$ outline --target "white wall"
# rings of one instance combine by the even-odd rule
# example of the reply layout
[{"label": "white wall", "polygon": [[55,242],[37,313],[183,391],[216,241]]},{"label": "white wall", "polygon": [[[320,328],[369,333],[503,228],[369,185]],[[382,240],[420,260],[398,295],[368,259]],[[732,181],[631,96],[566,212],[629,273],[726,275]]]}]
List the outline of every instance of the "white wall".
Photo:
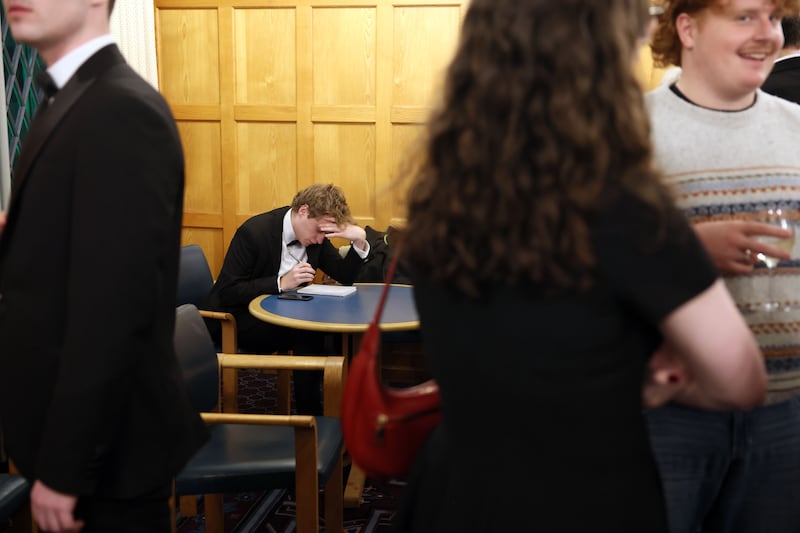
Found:
[{"label": "white wall", "polygon": [[111,30],[114,37],[127,61],[138,73],[158,89],[156,54],[154,10],[153,0],[117,0],[111,19]]}]

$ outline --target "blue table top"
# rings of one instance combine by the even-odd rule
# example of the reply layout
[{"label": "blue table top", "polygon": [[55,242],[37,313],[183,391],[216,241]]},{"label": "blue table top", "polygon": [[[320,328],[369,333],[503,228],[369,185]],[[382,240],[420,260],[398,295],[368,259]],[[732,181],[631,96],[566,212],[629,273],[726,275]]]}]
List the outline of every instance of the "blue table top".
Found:
[{"label": "blue table top", "polygon": [[[265,295],[255,298],[249,305],[250,313],[261,320],[281,326],[318,331],[341,332],[362,332],[366,330],[374,315],[383,285],[379,284],[356,284],[357,289],[355,293],[342,297],[315,295],[312,300],[302,301],[278,299],[276,295]],[[381,320],[381,330],[386,331],[402,331],[419,329],[418,316],[413,297],[413,287],[408,285],[391,285]]]}]

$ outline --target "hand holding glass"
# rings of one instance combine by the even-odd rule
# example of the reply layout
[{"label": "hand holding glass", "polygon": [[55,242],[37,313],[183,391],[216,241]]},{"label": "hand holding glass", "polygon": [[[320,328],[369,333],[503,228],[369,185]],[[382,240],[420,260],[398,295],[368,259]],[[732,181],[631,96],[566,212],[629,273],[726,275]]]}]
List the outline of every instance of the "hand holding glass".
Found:
[{"label": "hand holding glass", "polygon": [[[779,208],[770,208],[759,215],[758,221],[764,223],[776,226],[791,232],[790,237],[781,237],[761,235],[753,237],[758,241],[783,250],[787,252],[791,252],[794,245],[795,233],[794,224],[790,219],[788,209]],[[775,297],[775,272],[780,259],[759,252],[756,257],[763,262],[764,262],[768,269],[769,274],[768,289],[769,299],[764,305],[764,309],[768,311],[785,310],[784,305]]]}]

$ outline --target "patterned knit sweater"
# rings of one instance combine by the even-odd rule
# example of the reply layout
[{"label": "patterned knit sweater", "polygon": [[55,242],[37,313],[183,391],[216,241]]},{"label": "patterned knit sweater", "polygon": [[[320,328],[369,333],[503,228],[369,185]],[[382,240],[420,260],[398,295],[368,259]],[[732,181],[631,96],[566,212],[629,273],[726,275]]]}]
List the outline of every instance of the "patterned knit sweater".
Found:
[{"label": "patterned knit sweater", "polygon": [[[800,106],[759,91],[754,105],[742,111],[730,112],[709,110],[689,103],[665,85],[645,95],[650,114],[656,162],[675,189],[678,205],[693,222],[739,219],[752,219],[757,213],[777,204],[789,207],[792,217],[800,217]],[[764,354],[769,378],[767,403],[775,403],[800,393],[800,252],[800,226],[792,256],[794,260],[781,262],[776,269],[773,289],[777,300],[797,305],[797,311],[748,312],[744,315]],[[745,309],[769,300],[769,270],[760,262],[752,274],[743,276],[726,276],[725,281],[736,303]]]}]

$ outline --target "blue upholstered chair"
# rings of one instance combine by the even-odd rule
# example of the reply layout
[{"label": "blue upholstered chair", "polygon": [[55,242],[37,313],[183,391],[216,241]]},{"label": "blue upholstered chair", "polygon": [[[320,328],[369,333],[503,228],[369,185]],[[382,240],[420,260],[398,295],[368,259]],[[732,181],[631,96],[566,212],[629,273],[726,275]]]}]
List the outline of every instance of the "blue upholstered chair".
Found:
[{"label": "blue upholstered chair", "polygon": [[0,476],[0,530],[4,531],[6,526],[11,522],[11,528],[8,530],[13,533],[35,531],[31,521],[30,508],[27,504],[30,488],[26,480],[20,475],[2,473]]},{"label": "blue upholstered chair", "polygon": [[176,305],[181,305],[185,303],[192,303],[200,309],[208,296],[213,285],[213,277],[207,260],[201,247],[193,244],[181,247],[179,269],[179,281]]},{"label": "blue upholstered chair", "polygon": [[222,351],[226,353],[237,353],[236,328],[236,321],[232,314],[226,313],[202,310],[206,300],[214,285],[214,280],[207,260],[201,247],[193,244],[181,247],[176,302],[176,307],[188,303],[197,307],[203,317],[220,321],[222,329]]},{"label": "blue upholstered chair", "polygon": [[[197,307],[204,318],[218,321],[221,326],[221,345],[217,347],[219,351],[231,354],[238,353],[236,322],[235,318],[231,313],[203,310],[203,306],[214,285],[214,280],[207,260],[201,247],[194,244],[181,247],[176,305],[192,304]],[[236,370],[226,370],[224,380],[225,388],[222,392],[222,409],[226,412],[237,412],[238,381]],[[291,372],[279,370],[277,387],[278,413],[289,414],[291,402]]]},{"label": "blue upholstered chair", "polygon": [[[343,502],[342,454],[343,440],[338,417],[346,362],[343,357],[317,357],[217,354],[209,334],[195,306],[188,304],[176,309],[175,347],[193,403],[209,426],[211,437],[209,442],[194,456],[175,480],[175,491],[178,496],[200,494],[204,495],[207,532],[221,532],[223,523],[222,493],[294,487],[296,496],[297,532],[302,533],[317,532],[319,525],[319,485],[325,485],[325,527],[327,532],[342,532]],[[320,417],[297,415],[259,415],[210,412],[218,402],[220,370],[228,368],[288,369],[293,371],[323,370],[325,416]]]}]

